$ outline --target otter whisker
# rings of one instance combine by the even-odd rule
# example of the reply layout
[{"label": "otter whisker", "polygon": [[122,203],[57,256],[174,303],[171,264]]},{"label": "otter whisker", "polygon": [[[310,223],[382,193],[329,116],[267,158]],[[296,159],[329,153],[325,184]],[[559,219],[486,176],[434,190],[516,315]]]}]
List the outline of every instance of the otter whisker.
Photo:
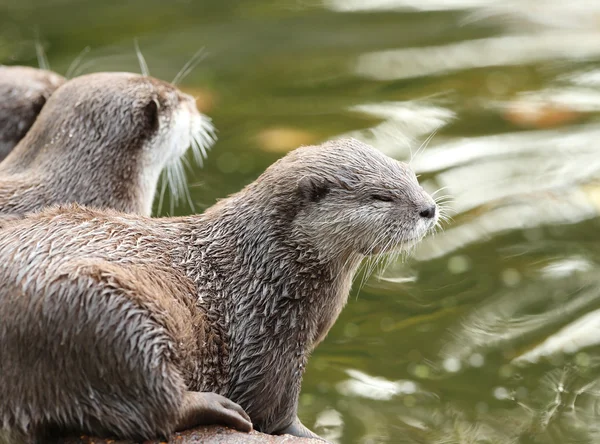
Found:
[{"label": "otter whisker", "polygon": [[186,176],[183,167],[183,161],[176,161],[169,166],[168,171],[169,187],[170,185],[173,195],[173,199],[171,199],[171,212],[174,213],[174,205],[177,204],[185,197],[194,212],[194,207],[187,186]]},{"label": "otter whisker", "polygon": [[195,205],[193,201],[190,193],[188,188],[186,186],[185,190],[185,193],[186,199],[190,208],[193,214],[194,213],[196,212]]},{"label": "otter whisker", "polygon": [[82,64],[72,73],[73,77],[77,77],[88,68],[96,64],[97,60],[91,60],[87,62]]},{"label": "otter whisker", "polygon": [[136,54],[140,67],[141,72],[143,76],[149,76],[150,74],[146,61],[141,51],[139,46],[138,39],[136,38],[134,39],[134,43]]},{"label": "otter whisker", "polygon": [[454,219],[448,212],[444,210],[440,210],[439,214],[438,223],[441,221],[442,222],[447,223],[452,222],[455,220]]},{"label": "otter whisker", "polygon": [[193,136],[191,140],[191,147],[192,153],[195,163],[201,167],[205,166],[204,165],[204,158],[205,158],[203,154],[204,153],[197,139]]},{"label": "otter whisker", "polygon": [[449,201],[454,201],[455,199],[455,197],[451,195],[440,195],[442,196],[438,196],[434,199],[436,202],[436,203],[440,202]]},{"label": "otter whisker", "polygon": [[454,198],[450,197],[446,198],[441,198],[437,200],[435,200],[435,202],[439,208],[441,208],[445,210],[452,210],[451,205],[453,205],[456,201]]},{"label": "otter whisker", "polygon": [[84,57],[90,52],[91,48],[90,46],[86,46],[77,56],[71,63],[69,66],[65,75],[66,78],[71,78],[76,69],[77,69],[83,60]]},{"label": "otter whisker", "polygon": [[437,133],[439,128],[435,128],[432,132],[425,140],[413,155],[412,154],[409,162],[409,166],[412,162],[415,158],[417,158],[420,153],[425,150],[430,142]]},{"label": "otter whisker", "polygon": [[159,198],[158,208],[157,210],[159,214],[161,213],[164,200],[164,198],[167,186],[167,182],[168,182],[165,176],[165,171],[161,176],[161,188]]},{"label": "otter whisker", "polygon": [[174,201],[178,201],[178,190],[175,189],[173,168],[169,167],[165,172],[165,176],[168,184],[171,191],[169,206],[170,211],[169,214],[173,216],[174,210]]},{"label": "otter whisker", "polygon": [[[168,162],[162,176],[163,179],[161,191],[161,198],[159,204],[159,212],[162,207],[162,196],[167,186],[171,190],[172,196],[170,203],[171,213],[173,213],[175,205],[179,204],[184,197],[194,213],[195,207],[187,184],[185,168],[192,169],[188,159],[183,157],[174,157]],[[210,119],[202,115],[196,115],[192,117],[189,139],[189,145],[195,163],[202,167],[208,151],[214,143],[216,139],[215,130]]]},{"label": "otter whisker", "polygon": [[436,194],[440,192],[449,188],[451,187],[448,186],[444,186],[446,187],[442,187],[435,191],[436,192],[431,193],[431,197],[435,197]]},{"label": "otter whisker", "polygon": [[189,169],[193,168],[192,167],[188,159],[185,156],[181,158],[181,160],[183,163],[183,165]]},{"label": "otter whisker", "polygon": [[379,276],[380,276],[386,273],[387,269],[394,263],[395,263],[401,252],[397,251],[394,251],[396,252],[386,254],[385,256],[386,256],[382,266],[380,269]]},{"label": "otter whisker", "polygon": [[365,285],[370,276],[370,271],[373,265],[373,263],[376,259],[374,256],[368,255],[362,263],[360,268],[362,273],[360,282],[357,291],[357,298],[364,285]]},{"label": "otter whisker", "polygon": [[36,54],[38,62],[39,67],[42,69],[46,70],[50,70],[50,67],[48,59],[42,44],[40,42],[38,38],[36,38],[35,49],[36,47]]},{"label": "otter whisker", "polygon": [[195,126],[192,131],[191,135],[192,141],[192,151],[194,158],[199,165],[202,165],[204,158],[207,158],[207,150],[215,143],[216,139],[215,129],[210,119],[206,117],[202,116],[194,122]]},{"label": "otter whisker", "polygon": [[453,211],[451,207],[449,206],[451,205],[455,202],[451,200],[443,200],[441,201],[436,203],[441,213],[441,209],[445,210],[443,211],[446,212]]},{"label": "otter whisker", "polygon": [[[357,294],[361,291],[364,286],[373,274],[377,268],[380,262],[381,258],[385,256],[385,253],[380,253],[386,251],[394,240],[393,238],[390,238],[382,248],[381,248],[379,253],[374,256],[369,256],[369,260],[367,262],[367,267],[364,272],[358,290]],[[373,252],[378,245],[381,239],[385,237],[386,233],[382,232],[376,239],[371,250]]]},{"label": "otter whisker", "polygon": [[450,209],[446,207],[442,206],[440,206],[438,212],[440,217],[450,217]]},{"label": "otter whisker", "polygon": [[202,60],[206,57],[205,48],[203,47],[196,52],[184,65],[174,78],[171,83],[174,85],[178,85]]},{"label": "otter whisker", "polygon": [[454,221],[453,217],[450,216],[446,214],[440,214],[438,222],[439,223],[440,221],[446,223],[452,222]]},{"label": "otter whisker", "polygon": [[[382,257],[382,264],[379,268],[379,276],[383,275],[392,263],[396,263],[399,257],[405,254],[403,247],[403,240],[401,235],[397,233],[397,238],[392,238],[390,244],[389,242],[379,255]],[[391,244],[391,251],[387,251],[387,250]]]}]

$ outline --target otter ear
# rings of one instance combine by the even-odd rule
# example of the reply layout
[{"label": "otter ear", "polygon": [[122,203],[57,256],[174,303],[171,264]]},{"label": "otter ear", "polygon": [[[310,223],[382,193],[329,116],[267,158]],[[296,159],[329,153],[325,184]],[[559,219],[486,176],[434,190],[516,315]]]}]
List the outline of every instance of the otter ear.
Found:
[{"label": "otter ear", "polygon": [[307,175],[302,178],[298,183],[298,190],[301,197],[308,201],[315,202],[320,200],[327,195],[330,190],[330,185],[327,181],[320,177],[313,175]]},{"label": "otter ear", "polygon": [[147,121],[150,125],[153,130],[158,129],[159,123],[159,111],[160,105],[157,98],[153,97],[146,105],[144,111],[147,117]]}]

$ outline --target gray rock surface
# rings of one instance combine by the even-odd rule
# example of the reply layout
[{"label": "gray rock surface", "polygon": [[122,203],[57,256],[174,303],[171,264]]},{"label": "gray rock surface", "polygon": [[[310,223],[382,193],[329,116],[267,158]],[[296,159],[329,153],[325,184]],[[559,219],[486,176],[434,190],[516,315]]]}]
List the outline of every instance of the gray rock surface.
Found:
[{"label": "gray rock surface", "polygon": [[[277,436],[264,434],[254,431],[250,433],[244,433],[220,426],[204,426],[174,434],[168,442],[169,444],[255,444],[323,444],[323,441],[313,439],[299,438],[288,435]],[[59,444],[132,444],[133,441],[124,440],[104,439],[85,436],[61,439]],[[145,444],[155,444],[162,443],[165,441],[146,441]]]}]

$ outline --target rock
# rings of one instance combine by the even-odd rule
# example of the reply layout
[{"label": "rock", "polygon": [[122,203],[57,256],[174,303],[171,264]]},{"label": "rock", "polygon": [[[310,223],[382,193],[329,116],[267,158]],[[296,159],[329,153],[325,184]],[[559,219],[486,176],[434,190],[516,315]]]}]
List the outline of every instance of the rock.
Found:
[{"label": "rock", "polygon": [[[250,433],[244,433],[220,426],[204,426],[174,434],[167,443],[174,444],[269,444],[323,444],[324,441],[314,439],[300,438],[289,435],[280,435],[282,436],[269,435],[254,431]],[[132,444],[134,441],[124,440],[106,439],[84,436],[59,440],[59,444]],[[145,444],[155,444],[164,443],[164,441],[146,441]]]}]

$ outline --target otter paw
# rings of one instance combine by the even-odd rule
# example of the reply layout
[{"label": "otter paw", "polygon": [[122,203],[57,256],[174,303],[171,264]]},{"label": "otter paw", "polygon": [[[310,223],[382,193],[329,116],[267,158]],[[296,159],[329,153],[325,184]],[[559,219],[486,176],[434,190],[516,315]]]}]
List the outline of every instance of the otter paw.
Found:
[{"label": "otter paw", "polygon": [[180,420],[176,428],[177,431],[184,430],[199,425],[219,424],[234,428],[240,431],[249,432],[252,430],[252,423],[250,418],[244,410],[239,405],[228,399],[215,393],[207,392],[188,392],[184,395],[184,399],[180,413]]},{"label": "otter paw", "polygon": [[320,440],[326,443],[332,444],[312,431],[302,424],[297,416],[294,421],[287,427],[277,432],[277,434],[287,434],[298,437],[303,438],[309,438],[313,439]]}]

